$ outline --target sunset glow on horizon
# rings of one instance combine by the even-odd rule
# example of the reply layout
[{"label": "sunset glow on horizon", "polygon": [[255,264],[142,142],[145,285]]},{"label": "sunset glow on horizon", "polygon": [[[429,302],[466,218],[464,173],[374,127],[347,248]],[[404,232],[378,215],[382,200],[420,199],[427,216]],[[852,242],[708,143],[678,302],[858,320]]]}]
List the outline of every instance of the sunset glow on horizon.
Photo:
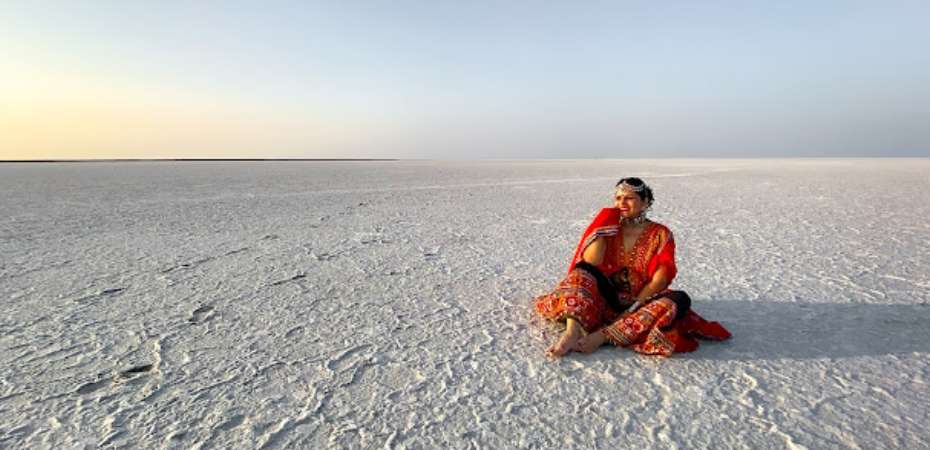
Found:
[{"label": "sunset glow on horizon", "polygon": [[0,92],[0,160],[130,158],[542,158],[872,156],[930,156],[930,61],[928,57],[930,4],[925,2],[785,4],[601,3],[329,3],[273,2],[266,6],[176,2],[131,5],[111,1],[61,3],[21,1],[6,5],[0,20]]}]

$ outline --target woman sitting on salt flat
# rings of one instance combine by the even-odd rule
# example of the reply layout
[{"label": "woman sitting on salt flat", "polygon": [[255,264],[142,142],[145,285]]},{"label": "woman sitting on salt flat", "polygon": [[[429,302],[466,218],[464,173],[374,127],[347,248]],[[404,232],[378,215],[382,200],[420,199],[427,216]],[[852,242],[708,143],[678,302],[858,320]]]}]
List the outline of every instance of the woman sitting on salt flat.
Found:
[{"label": "woman sitting on salt flat", "polygon": [[560,339],[546,351],[550,356],[559,357],[571,351],[592,352],[606,342],[629,348],[644,354],[669,356],[674,352],[694,351],[698,346],[695,337],[717,340],[729,339],[730,333],[717,322],[708,322],[691,310],[691,300],[685,292],[668,289],[677,272],[674,257],[675,245],[671,231],[665,226],[647,219],[645,213],[654,201],[652,189],[639,178],[623,178],[616,185],[614,208],[603,208],[583,235],[570,265],[568,274],[552,292],[536,299],[535,308],[544,318],[566,322],[566,328]]}]

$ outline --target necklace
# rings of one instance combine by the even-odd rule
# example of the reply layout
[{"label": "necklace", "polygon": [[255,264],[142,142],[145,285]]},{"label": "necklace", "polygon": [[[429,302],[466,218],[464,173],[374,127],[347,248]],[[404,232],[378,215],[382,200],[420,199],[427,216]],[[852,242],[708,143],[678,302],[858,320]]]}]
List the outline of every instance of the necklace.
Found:
[{"label": "necklace", "polygon": [[639,225],[644,223],[648,220],[645,213],[641,213],[639,216],[632,218],[621,218],[620,223],[622,225]]}]

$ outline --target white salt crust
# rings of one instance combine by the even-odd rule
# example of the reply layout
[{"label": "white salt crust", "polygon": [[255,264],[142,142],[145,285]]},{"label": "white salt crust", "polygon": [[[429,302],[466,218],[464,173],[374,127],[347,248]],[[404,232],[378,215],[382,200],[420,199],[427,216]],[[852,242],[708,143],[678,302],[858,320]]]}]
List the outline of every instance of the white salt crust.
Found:
[{"label": "white salt crust", "polygon": [[[478,162],[249,162],[0,164],[0,448],[592,448],[927,448],[930,444],[930,200],[930,159],[811,160],[681,160]],[[543,356],[559,329],[534,317],[531,300],[557,283],[588,219],[609,200],[614,182],[622,176],[643,176],[656,190],[653,218],[674,230],[680,273],[673,286],[690,292],[699,313],[728,327],[735,337],[726,343],[704,343],[697,352],[661,360],[610,347],[552,362]]]}]

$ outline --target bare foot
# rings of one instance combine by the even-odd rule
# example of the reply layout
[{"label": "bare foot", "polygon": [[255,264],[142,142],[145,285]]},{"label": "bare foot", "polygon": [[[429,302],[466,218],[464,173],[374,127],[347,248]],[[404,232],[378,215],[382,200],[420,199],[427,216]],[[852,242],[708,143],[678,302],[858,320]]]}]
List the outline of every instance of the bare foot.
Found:
[{"label": "bare foot", "polygon": [[582,336],[582,327],[573,319],[567,319],[567,328],[558,341],[547,349],[546,353],[548,357],[555,358],[560,357],[572,351],[578,341]]},{"label": "bare foot", "polygon": [[602,331],[597,331],[577,340],[573,350],[585,353],[590,353],[594,351],[605,343],[607,339],[605,335]]}]

